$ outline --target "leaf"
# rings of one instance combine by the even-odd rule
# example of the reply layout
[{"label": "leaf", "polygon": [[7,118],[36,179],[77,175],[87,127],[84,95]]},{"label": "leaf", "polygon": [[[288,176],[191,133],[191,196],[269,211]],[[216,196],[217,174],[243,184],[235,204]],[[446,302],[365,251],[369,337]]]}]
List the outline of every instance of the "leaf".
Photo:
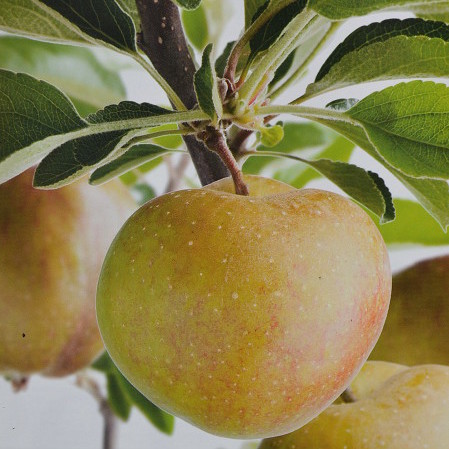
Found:
[{"label": "leaf", "polygon": [[200,5],[201,1],[202,0],[174,0],[175,3],[179,6],[186,9],[191,9],[189,10],[195,9]]},{"label": "leaf", "polygon": [[247,29],[255,19],[254,18],[255,15],[259,9],[260,8],[268,1],[266,0],[244,0],[245,25],[245,29]]},{"label": "leaf", "polygon": [[400,9],[411,10],[416,7],[423,7],[430,8],[437,7],[443,0],[309,0],[309,7],[318,13],[330,19],[339,20],[367,14],[371,12],[387,9],[402,10]]},{"label": "leaf", "polygon": [[[137,407],[149,421],[153,423],[158,429],[167,434],[172,434],[174,426],[174,417],[160,409],[143,396],[138,390],[133,387],[117,368],[107,352],[105,351],[90,367],[106,374],[108,382],[108,398],[114,412],[120,417],[125,414],[124,407],[127,407],[122,403],[116,403],[118,400],[126,402]],[[113,397],[110,396],[109,383],[111,379],[112,393]],[[120,409],[116,410],[117,405]],[[120,400],[117,395],[121,396]]]},{"label": "leaf", "polygon": [[418,16],[426,19],[433,20],[443,21],[444,22],[449,23],[449,1],[443,1],[431,5],[427,5],[417,6],[413,7],[412,11]]},{"label": "leaf", "polygon": [[215,120],[222,117],[223,111],[222,104],[218,88],[216,75],[212,65],[211,56],[213,45],[209,43],[206,47],[203,53],[202,62],[201,66],[194,75],[194,85],[198,101],[200,108],[213,120]]},{"label": "leaf", "polygon": [[152,187],[145,183],[140,183],[132,186],[131,191],[131,192],[135,198],[139,206],[141,206],[150,200],[156,197],[156,193]]},{"label": "leaf", "polygon": [[4,70],[0,70],[0,154],[0,183],[10,179],[35,164],[44,156],[54,151],[44,159],[36,172],[35,182],[40,186],[51,187],[65,184],[81,176],[91,170],[104,158],[111,155],[118,157],[114,152],[123,146],[136,134],[152,127],[172,123],[183,123],[208,118],[205,114],[199,111],[174,112],[146,103],[123,102],[117,105],[109,106],[82,120],[68,98],[52,85],[23,74],[17,74]]},{"label": "leaf", "polygon": [[128,397],[132,402],[151,423],[162,432],[170,435],[173,433],[174,425],[174,417],[171,415],[160,409],[139,392],[134,386],[129,383],[125,377],[117,370],[117,375],[118,379],[121,383],[122,388],[125,390]]},{"label": "leaf", "polygon": [[314,83],[308,86],[306,96],[312,96],[317,94],[355,84],[382,80],[395,79],[433,77],[447,77],[449,70],[449,26],[441,22],[425,21],[421,19],[409,19],[403,20],[391,19],[378,23],[371,24],[355,31],[342,43],[333,52],[322,66]]},{"label": "leaf", "polygon": [[[251,52],[248,60],[251,61],[255,58],[257,54],[269,48],[282,34],[286,26],[305,8],[307,1],[305,0],[297,0],[282,9],[270,18],[266,23],[254,36],[250,41],[250,48]],[[253,18],[254,21],[269,5],[269,2],[266,2],[257,12]]]},{"label": "leaf", "polygon": [[223,77],[227,62],[233,48],[235,44],[235,40],[227,43],[221,55],[216,59],[215,64],[215,69],[217,76],[222,77]]},{"label": "leaf", "polygon": [[[285,169],[280,170],[274,173],[274,178],[289,184],[299,189],[303,187],[312,180],[321,177],[320,173],[315,170],[301,163],[299,164],[294,164]],[[352,142],[341,136],[337,135],[332,143],[316,154],[315,158],[336,160],[347,163],[353,151],[355,146]]]},{"label": "leaf", "polygon": [[[328,159],[308,160],[294,155],[282,153],[278,153],[278,156],[287,158],[302,162],[312,167],[331,181],[351,197],[381,218],[381,224],[395,219],[395,211],[392,200],[391,194],[384,182],[376,173],[365,170],[352,164]],[[270,151],[270,154],[276,154]]]},{"label": "leaf", "polygon": [[108,373],[106,376],[107,380],[107,389],[108,401],[111,408],[115,415],[122,419],[123,421],[127,421],[129,417],[131,409],[131,403],[118,380],[115,374]]},{"label": "leaf", "polygon": [[319,114],[311,114],[307,117],[326,125],[345,136],[363,149],[376,160],[382,164],[411,191],[427,211],[441,226],[445,230],[449,224],[449,186],[447,182],[443,181],[427,179],[418,179],[405,175],[387,163],[379,154],[377,149],[368,138],[362,125],[345,120],[343,113],[340,121],[336,115],[331,120]]},{"label": "leaf", "polygon": [[445,233],[419,203],[410,200],[400,199],[395,199],[394,203],[396,211],[396,218],[393,222],[380,226],[379,229],[387,245],[408,244],[433,245],[449,245],[449,235]]},{"label": "leaf", "polygon": [[[330,143],[336,135],[325,128],[311,123],[306,123],[284,123],[284,137],[278,144],[271,148],[263,145],[258,146],[257,151],[261,152],[271,150],[271,151],[288,153],[297,150],[303,150],[307,148],[322,146]],[[244,173],[259,174],[264,167],[277,158],[267,156],[265,157],[259,156],[257,157],[250,157],[243,166]]]},{"label": "leaf", "polygon": [[[100,162],[105,163],[107,158],[114,157],[117,150],[124,147],[131,138],[135,136],[136,131],[131,128],[122,129],[85,136],[65,142],[43,159],[36,169],[34,177],[34,186],[42,188],[56,188],[67,184],[83,176],[94,169]],[[98,124],[167,114],[171,112],[150,104],[141,104],[127,101],[116,105],[109,106],[87,117],[86,121],[91,124]]]},{"label": "leaf", "polygon": [[136,31],[140,29],[140,18],[136,4],[136,0],[116,0],[116,1],[120,6],[132,19],[134,23]]},{"label": "leaf", "polygon": [[449,115],[449,89],[446,85],[427,82],[416,81],[408,83],[402,83],[372,94],[359,102],[344,114],[362,124],[366,134],[381,156],[391,165],[404,174],[419,178],[427,177],[432,178],[449,179],[449,129],[448,125]]},{"label": "leaf", "polygon": [[121,156],[106,164],[94,171],[89,180],[90,183],[94,185],[98,185],[106,182],[124,173],[160,156],[169,153],[168,149],[156,145],[148,144],[144,144],[140,145],[136,145]]},{"label": "leaf", "polygon": [[111,47],[127,52],[136,52],[135,32],[134,25],[131,19],[117,4],[114,0],[91,0],[87,2],[81,2],[78,0],[39,0],[43,3],[54,10],[71,23],[80,29],[83,34],[88,36],[96,42],[101,42]]},{"label": "leaf", "polygon": [[259,131],[261,135],[261,143],[265,146],[271,148],[278,144],[282,140],[284,136],[283,125],[275,125],[273,126],[269,126],[260,128]]},{"label": "leaf", "polygon": [[52,10],[42,3],[34,0],[0,0],[0,29],[7,32],[31,37],[36,39],[57,42],[86,43],[84,37],[78,32],[66,21],[61,21],[59,16],[53,14]]},{"label": "leaf", "polygon": [[71,98],[86,106],[91,106],[97,110],[111,103],[116,103],[124,99],[126,94],[122,81],[115,71],[109,70],[100,62],[93,52],[86,48],[63,45],[56,45],[13,36],[0,36],[0,67],[17,72],[23,72],[48,82],[64,92]]},{"label": "leaf", "polygon": [[13,177],[35,164],[54,147],[58,145],[58,139],[53,136],[87,128],[87,123],[81,119],[68,99],[58,90],[46,82],[37,80],[25,74],[16,74],[0,69],[0,133],[2,137],[0,143],[0,183]]},{"label": "leaf", "polygon": [[326,108],[331,109],[338,111],[344,112],[356,105],[359,101],[359,100],[355,98],[350,98],[346,99],[342,98],[344,99],[338,99],[331,102],[326,105]]},{"label": "leaf", "polygon": [[182,20],[185,33],[190,42],[193,46],[199,50],[202,50],[207,44],[209,40],[209,33],[207,16],[203,5],[200,5],[197,9],[193,10],[182,10]]}]

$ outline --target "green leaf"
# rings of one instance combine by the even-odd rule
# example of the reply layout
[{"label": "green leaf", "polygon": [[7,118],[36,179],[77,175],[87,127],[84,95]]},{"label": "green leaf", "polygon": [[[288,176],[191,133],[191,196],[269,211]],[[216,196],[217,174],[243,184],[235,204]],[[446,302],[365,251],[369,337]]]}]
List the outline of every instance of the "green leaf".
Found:
[{"label": "green leaf", "polygon": [[221,117],[223,113],[222,103],[218,89],[217,78],[211,60],[211,54],[213,46],[214,45],[210,44],[204,49],[202,60],[202,65],[197,71],[194,76],[194,85],[199,105],[202,110],[213,120]]},{"label": "green leaf", "polygon": [[175,3],[179,6],[183,8],[188,9],[190,10],[195,9],[200,5],[201,1],[202,0],[174,0]]},{"label": "green leaf", "polygon": [[340,120],[336,114],[332,118],[328,118],[323,115],[317,113],[315,114],[308,114],[309,118],[326,125],[345,136],[363,149],[375,159],[383,165],[411,191],[427,211],[441,226],[445,230],[449,224],[449,186],[447,182],[443,181],[428,179],[417,179],[406,175],[397,170],[389,164],[379,155],[378,150],[369,139],[362,125],[346,120],[343,113]]},{"label": "green leaf", "polygon": [[[302,162],[298,164],[294,164],[285,169],[279,170],[274,173],[274,178],[298,188],[303,188],[308,183],[314,179],[322,177],[320,173],[310,167],[306,167]],[[314,157],[317,159],[330,159],[344,162],[348,161],[355,147],[354,143],[339,135],[336,135],[335,140],[328,146],[324,150],[320,150]]]},{"label": "green leaf", "polygon": [[127,421],[129,417],[131,409],[131,403],[127,395],[123,390],[121,385],[115,374],[109,373],[106,375],[107,381],[107,389],[108,401],[111,408],[115,415],[122,419],[123,421]]},{"label": "green leaf", "polygon": [[[305,8],[307,1],[305,0],[297,0],[282,9],[267,21],[263,27],[258,31],[250,41],[250,48],[251,52],[249,58],[251,62],[257,55],[257,54],[268,49],[282,34],[286,26]],[[266,2],[263,6],[259,8],[253,19],[254,20],[269,6],[269,2]]]},{"label": "green leaf", "polygon": [[449,179],[449,89],[446,85],[427,82],[416,81],[408,83],[402,83],[372,94],[359,102],[345,114],[363,125],[368,137],[379,153],[388,163],[404,174],[418,178],[429,177],[427,178]]},{"label": "green leaf", "polygon": [[[278,144],[271,148],[263,145],[258,146],[257,151],[261,152],[266,151],[271,151],[289,153],[298,150],[302,150],[309,148],[317,147],[329,144],[336,135],[325,128],[311,123],[284,123],[284,137]],[[251,157],[244,163],[243,167],[244,173],[255,174],[259,174],[268,164],[277,159],[269,156],[264,157],[259,156],[257,157]]]},{"label": "green leaf", "polygon": [[400,199],[395,199],[394,203],[396,211],[396,218],[393,222],[380,226],[379,229],[387,245],[408,244],[433,245],[449,245],[449,235],[445,233],[419,203],[410,200]]},{"label": "green leaf", "polygon": [[51,8],[75,26],[79,28],[84,35],[89,37],[96,42],[100,42],[114,48],[127,52],[136,52],[135,32],[134,25],[131,18],[120,8],[114,0],[91,0],[88,2],[81,2],[78,0],[41,0],[41,2]]},{"label": "green leaf", "polygon": [[120,6],[132,19],[134,23],[136,31],[140,29],[140,18],[136,4],[136,0],[116,0],[116,1]]},{"label": "green leaf", "polygon": [[235,44],[235,40],[227,43],[222,53],[216,60],[215,65],[215,69],[217,76],[222,77],[223,77],[227,62],[233,48]]},{"label": "green leaf", "polygon": [[2,137],[0,143],[0,183],[13,177],[35,164],[54,147],[58,145],[59,139],[53,136],[87,128],[87,123],[81,119],[67,97],[51,85],[43,81],[39,81],[25,74],[17,74],[0,69],[0,133]]},{"label": "green leaf", "polygon": [[[307,160],[298,156],[282,153],[278,153],[278,157],[283,157],[295,160],[309,165],[331,181],[351,197],[371,211],[379,217],[382,223],[394,220],[395,216],[395,211],[392,200],[391,194],[384,182],[377,174],[363,169],[352,164],[338,161],[333,161],[329,159]],[[271,152],[272,155],[276,154]]]},{"label": "green leaf", "polygon": [[338,111],[344,112],[348,110],[354,106],[359,102],[359,100],[355,98],[350,98],[346,99],[342,98],[344,99],[338,99],[331,102],[326,105],[326,108],[331,109]]},{"label": "green leaf", "polygon": [[[111,131],[81,137],[64,143],[44,158],[35,171],[34,186],[42,188],[53,188],[65,185],[83,176],[94,169],[98,165],[102,165],[110,158],[120,156],[116,152],[123,147],[135,136],[136,132],[132,127],[123,129]],[[86,121],[91,124],[97,124],[163,115],[171,112],[156,106],[147,103],[141,104],[127,101],[119,104],[109,106],[87,117]]]},{"label": "green leaf", "polygon": [[160,409],[139,392],[132,384],[128,382],[126,378],[117,370],[117,375],[122,387],[126,392],[129,399],[154,426],[164,433],[170,435],[173,433],[174,425],[174,417],[171,415]]},{"label": "green leaf", "polygon": [[136,200],[139,206],[141,206],[150,200],[156,197],[156,193],[152,187],[145,183],[140,183],[132,186],[131,191],[134,197],[136,197]]},{"label": "green leaf", "polygon": [[162,155],[166,154],[170,151],[165,148],[150,144],[142,144],[140,145],[136,145],[121,156],[95,170],[90,177],[89,182],[94,185],[98,185],[106,182],[120,175]]},{"label": "green leaf", "polygon": [[89,105],[96,110],[112,103],[116,103],[124,99],[126,94],[122,81],[116,72],[106,68],[90,50],[86,48],[64,45],[56,45],[13,36],[0,36],[0,67],[17,72],[23,72],[45,81],[53,85],[64,92],[78,104]]},{"label": "green leaf", "polygon": [[41,40],[47,40],[53,42],[59,42],[86,43],[85,38],[80,34],[78,30],[74,30],[72,25],[59,16],[54,14],[53,10],[41,2],[30,0],[0,0],[0,30],[15,34],[26,36]]},{"label": "green leaf", "polygon": [[385,9],[402,10],[400,9],[411,10],[416,7],[422,7],[429,8],[437,7],[443,0],[309,0],[309,7],[324,16],[334,20],[346,19],[351,17],[364,15],[368,13]]},{"label": "green leaf", "polygon": [[209,40],[209,33],[207,16],[205,10],[204,5],[200,5],[197,9],[193,10],[182,10],[182,20],[185,32],[190,42],[193,46],[199,50],[202,50],[207,44]]},{"label": "green leaf", "polygon": [[425,5],[417,6],[413,7],[412,11],[418,16],[426,19],[442,21],[448,23],[449,23],[449,1],[441,1],[443,2],[436,3],[429,5]]},{"label": "green leaf", "polygon": [[392,19],[360,28],[352,33],[344,42],[339,45],[322,66],[314,83],[307,87],[306,97],[355,84],[382,80],[412,78],[434,77],[447,77],[449,70],[449,26],[441,22],[425,21],[421,19],[410,19],[402,20]]},{"label": "green leaf", "polygon": [[105,350],[91,365],[91,368],[100,371],[104,373],[108,373],[112,372],[116,369],[114,364],[109,355]]},{"label": "green leaf", "polygon": [[267,3],[267,0],[244,0],[245,25],[245,29],[247,29],[255,19],[254,18],[254,17],[259,9]]},{"label": "green leaf", "polygon": [[283,139],[284,135],[283,126],[281,125],[275,125],[273,126],[269,126],[260,128],[259,131],[261,135],[261,144],[267,147],[271,148],[275,146]]}]

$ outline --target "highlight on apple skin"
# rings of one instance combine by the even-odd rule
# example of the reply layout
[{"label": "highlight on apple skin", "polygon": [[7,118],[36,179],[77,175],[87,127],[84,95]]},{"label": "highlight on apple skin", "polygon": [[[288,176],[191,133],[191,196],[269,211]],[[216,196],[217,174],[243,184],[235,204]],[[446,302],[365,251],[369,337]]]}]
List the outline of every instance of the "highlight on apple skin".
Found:
[{"label": "highlight on apple skin", "polygon": [[385,362],[368,361],[364,366],[352,384],[351,389],[356,402],[334,404],[305,426],[292,433],[262,441],[259,449],[379,449],[383,448],[394,449],[447,449],[449,438],[449,367],[441,365],[420,365],[412,367]]},{"label": "highlight on apple skin", "polygon": [[258,438],[286,433],[303,425],[334,401],[362,366],[379,336],[387,312],[391,288],[391,274],[386,247],[375,225],[361,208],[340,195],[320,190],[297,190],[277,181],[256,177],[246,177],[251,196],[234,195],[230,178],[201,189],[180,191],[159,197],[142,206],[127,222],[116,237],[105,259],[97,292],[97,312],[100,329],[106,347],[117,366],[133,385],[158,406],[208,432],[232,438]]},{"label": "highlight on apple skin", "polygon": [[70,374],[88,365],[99,353],[103,347],[96,320],[95,309],[95,295],[98,278],[103,260],[108,248],[116,233],[135,208],[135,204],[125,187],[117,181],[102,187],[93,187],[82,181],[57,190],[47,191],[32,189],[33,170],[29,170],[0,186],[0,317],[0,373],[16,379],[35,373],[51,376],[62,376]]},{"label": "highlight on apple skin", "polygon": [[394,275],[393,280],[392,294],[388,316],[381,335],[370,357],[374,360],[382,360],[411,365],[432,363],[449,365],[449,256],[442,256],[422,261]]}]

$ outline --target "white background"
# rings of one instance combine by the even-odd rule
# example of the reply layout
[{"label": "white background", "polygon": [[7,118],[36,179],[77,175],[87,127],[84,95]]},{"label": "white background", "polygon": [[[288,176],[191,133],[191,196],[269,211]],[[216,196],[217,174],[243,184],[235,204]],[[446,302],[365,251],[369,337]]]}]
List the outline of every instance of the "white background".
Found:
[{"label": "white background", "polygon": [[[35,375],[31,381],[26,391],[16,394],[12,392],[9,384],[0,377],[0,449],[101,449],[102,431],[102,418],[98,411],[97,403],[85,392],[75,386],[73,376],[60,380],[50,380]],[[148,423],[138,411],[134,410],[128,423],[120,425],[118,449],[154,448],[159,449],[213,449],[220,448],[229,449],[242,447],[242,442],[211,436],[177,419],[173,437],[165,436]],[[160,89],[138,68],[134,67],[122,72],[123,78],[127,86],[128,98],[138,101],[148,101],[154,103],[166,102]],[[391,263],[395,271],[431,255],[449,253],[449,247],[431,248],[409,247],[398,250],[391,249]],[[409,193],[386,171],[362,152],[357,152],[352,161],[376,171],[382,175],[395,196],[410,197]],[[243,24],[242,0],[227,0],[226,10],[233,12],[228,24],[222,44],[236,37]],[[331,47],[336,45],[349,32],[361,25],[384,18],[384,14],[362,19],[353,19],[340,31]],[[159,192],[163,191],[166,180],[166,170],[162,167],[151,174],[151,183]],[[363,98],[371,90],[381,87],[377,84],[351,90],[350,97]],[[321,180],[317,185],[330,189],[336,190],[333,186]],[[334,94],[331,99],[340,98],[346,95],[344,90],[339,94]],[[319,99],[316,105],[323,105],[327,99]],[[317,71],[311,69],[310,80]],[[405,17],[405,14],[396,14],[397,17]],[[194,171],[190,169],[191,177],[195,176]],[[319,67],[320,61],[317,61],[315,69]],[[295,92],[291,95],[298,96],[299,92]],[[102,383],[102,376],[97,376]]]}]

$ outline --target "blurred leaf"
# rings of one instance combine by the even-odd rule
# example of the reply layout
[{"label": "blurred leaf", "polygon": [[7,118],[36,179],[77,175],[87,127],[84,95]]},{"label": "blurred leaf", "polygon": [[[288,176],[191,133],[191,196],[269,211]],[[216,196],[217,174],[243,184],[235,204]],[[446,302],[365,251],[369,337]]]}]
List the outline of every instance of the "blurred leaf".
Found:
[{"label": "blurred leaf", "polygon": [[156,197],[156,193],[152,187],[147,184],[143,183],[140,183],[135,185],[131,188],[131,192],[135,198],[139,206],[141,206],[150,200]]},{"label": "blurred leaf", "polygon": [[7,32],[31,37],[37,39],[55,42],[70,42],[80,44],[86,44],[87,42],[83,36],[73,28],[71,24],[64,20],[59,15],[55,15],[53,10],[45,5],[44,3],[31,0],[0,0],[0,29]]},{"label": "blurred leaf", "polygon": [[442,21],[448,23],[449,23],[449,1],[442,1],[442,2],[431,4],[425,4],[418,6],[414,6],[412,10],[417,16],[427,19],[432,20]]},{"label": "blurred leaf", "polygon": [[309,7],[324,16],[334,20],[349,18],[353,16],[359,16],[384,9],[388,9],[401,10],[399,9],[412,10],[416,7],[424,7],[422,3],[425,3],[425,8],[437,8],[441,0],[355,0],[309,0]]},{"label": "blurred leaf", "polygon": [[410,200],[400,199],[395,199],[394,203],[396,211],[396,218],[393,222],[378,226],[386,244],[409,244],[432,245],[449,245],[449,235],[443,231],[437,223],[426,211],[419,203]]},{"label": "blurred leaf", "polygon": [[[273,177],[281,181],[289,184],[299,189],[303,187],[314,179],[321,177],[321,174],[315,170],[301,163],[297,163],[276,172]],[[355,144],[341,136],[337,136],[333,142],[323,150],[318,152],[315,156],[315,158],[336,160],[344,162],[348,161],[355,147]]]},{"label": "blurred leaf", "polygon": [[412,18],[404,20],[391,19],[359,28],[346,38],[334,51],[322,66],[314,82],[307,87],[306,97],[352,85],[367,82],[395,79],[431,77],[447,77],[449,70],[449,26],[441,22],[435,22]]},{"label": "blurred leaf", "polygon": [[92,368],[99,371],[106,373],[108,373],[112,372],[116,369],[114,364],[109,355],[105,350],[91,365]]},{"label": "blurred leaf", "polygon": [[81,2],[78,0],[39,0],[44,4],[56,11],[71,24],[74,31],[79,30],[92,41],[126,52],[136,52],[135,32],[134,25],[131,19],[117,4],[114,0],[91,0],[88,2]]},{"label": "blurred leaf", "polygon": [[140,145],[136,145],[119,157],[95,170],[90,177],[89,182],[94,185],[98,185],[106,182],[149,161],[169,152],[166,148],[151,144],[142,144]]},{"label": "blurred leaf", "polygon": [[111,103],[116,103],[124,99],[127,94],[120,78],[115,71],[109,70],[102,65],[93,52],[86,48],[64,45],[51,44],[13,36],[0,36],[0,67],[17,72],[23,72],[45,81],[55,86],[77,102],[77,106],[81,104],[92,108],[99,109]]},{"label": "blurred leaf", "polygon": [[182,20],[185,32],[190,42],[193,46],[199,50],[203,50],[209,40],[208,22],[205,10],[204,5],[200,5],[197,9],[193,10],[182,10]]},{"label": "blurred leaf", "polygon": [[205,49],[203,53],[202,62],[201,66],[194,75],[194,86],[200,108],[204,112],[213,120],[221,118],[223,111],[221,99],[218,90],[217,79],[216,74],[211,61],[211,54],[213,45],[209,44]]},{"label": "blurred leaf", "polygon": [[137,182],[138,178],[138,176],[133,172],[135,171],[130,171],[125,173],[120,176],[120,180],[127,186],[132,186]]},{"label": "blurred leaf", "polygon": [[326,108],[332,109],[338,111],[344,112],[348,110],[354,106],[359,102],[359,100],[355,98],[350,98],[346,99],[342,98],[344,99],[339,99],[332,101],[326,105]]},{"label": "blurred leaf", "polygon": [[[288,153],[297,150],[302,150],[308,148],[316,147],[328,144],[336,137],[336,134],[321,126],[309,122],[310,123],[284,123],[284,137],[278,144],[271,148],[261,145],[256,150],[262,152],[267,150]],[[251,157],[244,163],[243,167],[244,173],[257,174],[261,172],[263,168],[276,159],[268,156],[266,157],[259,156],[255,157]]]},{"label": "blurred leaf", "polygon": [[129,417],[131,409],[131,403],[125,392],[124,392],[120,383],[117,378],[116,374],[109,373],[106,375],[107,381],[107,389],[108,401],[111,408],[115,415],[122,419],[122,420],[127,421]]},{"label": "blurred leaf", "polygon": [[[156,144],[163,147],[170,149],[176,149],[182,145],[183,145],[183,140],[180,134],[173,134],[175,135],[170,135],[153,138],[152,141]],[[152,128],[151,132],[157,132],[161,131],[174,130],[178,129],[177,125],[168,124]]]}]

